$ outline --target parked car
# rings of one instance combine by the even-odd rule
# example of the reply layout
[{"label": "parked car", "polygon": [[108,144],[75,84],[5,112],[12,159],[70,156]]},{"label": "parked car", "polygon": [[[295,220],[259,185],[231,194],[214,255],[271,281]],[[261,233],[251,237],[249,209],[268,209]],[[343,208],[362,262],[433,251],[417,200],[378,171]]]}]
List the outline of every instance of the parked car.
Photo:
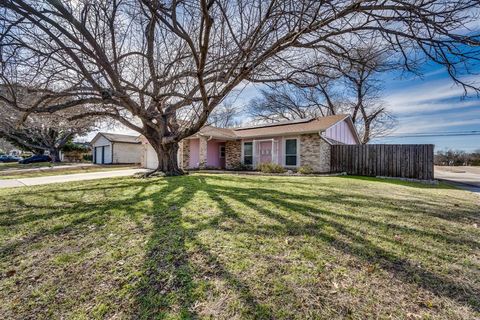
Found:
[{"label": "parked car", "polygon": [[22,160],[22,158],[17,156],[5,155],[1,155],[0,158],[0,162],[16,162]]},{"label": "parked car", "polygon": [[19,161],[20,164],[26,164],[42,162],[49,162],[51,161],[51,157],[47,155],[35,155],[33,156]]}]

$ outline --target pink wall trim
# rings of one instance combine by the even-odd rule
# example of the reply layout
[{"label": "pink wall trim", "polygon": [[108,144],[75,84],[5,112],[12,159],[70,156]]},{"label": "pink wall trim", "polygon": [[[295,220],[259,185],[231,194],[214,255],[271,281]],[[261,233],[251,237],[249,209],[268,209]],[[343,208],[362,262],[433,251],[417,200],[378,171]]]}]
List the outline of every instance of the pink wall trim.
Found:
[{"label": "pink wall trim", "polygon": [[223,162],[220,158],[220,145],[225,143],[217,140],[211,140],[207,142],[207,166],[210,167],[216,167],[220,168],[224,166],[222,163]]},{"label": "pink wall trim", "polygon": [[283,165],[284,161],[284,155],[283,148],[284,142],[283,138],[279,137],[281,138],[275,138],[278,144],[278,155],[277,164]]},{"label": "pink wall trim", "polygon": [[189,148],[190,148],[189,161],[189,167],[191,168],[195,168],[199,167],[199,139],[190,139]]},{"label": "pink wall trim", "polygon": [[[345,119],[326,130],[325,135],[327,137],[342,143],[349,144],[357,144],[355,134]],[[225,164],[225,160],[220,158],[220,145],[224,144],[224,141],[213,139],[207,142],[207,167],[216,167],[223,168]],[[190,139],[189,168],[198,168],[200,160],[199,157],[199,139]],[[275,137],[273,138],[276,142],[278,158],[273,161],[283,165],[285,156],[284,153],[284,140],[290,138],[287,136],[283,137]],[[241,142],[249,142],[253,139],[246,139]],[[268,136],[261,139],[270,139]],[[292,138],[298,138],[298,136],[292,136]],[[257,153],[256,149],[255,153]]]},{"label": "pink wall trim", "polygon": [[[224,159],[220,159],[220,145],[224,144],[224,142],[217,140],[212,139],[212,140],[207,141],[207,161],[206,165],[209,167],[214,167],[223,168],[225,165]],[[189,160],[189,168],[198,168],[200,163],[199,146],[199,139],[190,139]]]},{"label": "pink wall trim", "polygon": [[350,126],[345,119],[344,121],[339,122],[333,126],[327,129],[325,133],[325,136],[332,139],[345,144],[357,144],[357,142]]},{"label": "pink wall trim", "polygon": [[[273,147],[277,146],[277,158],[274,157],[273,162],[278,164],[283,165],[284,160],[284,156],[283,149],[284,139],[288,139],[288,137],[264,137],[260,138],[257,138],[257,140],[262,140],[266,139],[267,140],[272,139],[276,142]],[[261,143],[257,144],[257,150],[254,150],[255,156],[257,158],[256,161],[259,161],[260,157],[259,158],[260,155],[258,154],[260,150],[259,145]],[[241,141],[242,145],[242,149],[243,147],[243,143],[246,142],[251,142],[254,140],[250,139],[244,139]],[[295,138],[298,136],[294,136]]]}]

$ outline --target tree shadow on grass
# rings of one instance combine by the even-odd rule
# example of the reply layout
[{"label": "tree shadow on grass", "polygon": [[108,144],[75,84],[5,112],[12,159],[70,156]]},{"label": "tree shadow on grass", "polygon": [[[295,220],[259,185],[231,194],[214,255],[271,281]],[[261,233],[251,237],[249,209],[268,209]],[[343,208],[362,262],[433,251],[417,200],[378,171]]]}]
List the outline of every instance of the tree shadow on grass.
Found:
[{"label": "tree shadow on grass", "polygon": [[413,188],[426,189],[433,189],[431,188],[440,189],[446,189],[457,190],[459,189],[445,183],[433,184],[426,181],[418,181],[418,182],[402,180],[398,178],[381,178],[365,176],[345,175],[342,176],[338,176],[338,178],[343,179],[357,180],[373,182],[404,186]]},{"label": "tree shadow on grass", "polygon": [[[479,248],[478,242],[458,237],[447,236],[418,228],[410,228],[390,223],[375,221],[366,217],[358,217],[315,208],[308,203],[313,199],[319,200],[318,196],[291,194],[277,190],[278,185],[262,184],[262,188],[222,186],[221,183],[236,181],[224,176],[194,177],[185,178],[182,184],[192,190],[173,201],[156,202],[155,206],[164,210],[159,212],[155,219],[155,233],[151,240],[151,246],[146,264],[148,277],[142,281],[138,296],[138,315],[142,318],[149,318],[155,315],[159,318],[167,317],[171,311],[185,318],[196,317],[194,302],[201,297],[201,292],[196,293],[195,278],[200,275],[205,275],[200,266],[191,264],[189,252],[184,248],[194,246],[196,254],[200,254],[215,270],[215,275],[223,279],[229,287],[239,294],[248,310],[245,314],[257,318],[275,318],[275,312],[259,302],[246,283],[230,272],[208,248],[197,239],[197,234],[208,229],[217,229],[232,233],[248,233],[254,236],[261,234],[278,237],[310,235],[323,240],[330,246],[367,263],[377,265],[403,282],[416,285],[438,296],[448,297],[476,311],[480,311],[480,289],[472,285],[458,283],[453,280],[426,269],[375,244],[362,235],[362,231],[339,222],[343,219],[351,219],[375,229],[391,228],[401,233],[414,233],[421,237],[430,237],[460,245],[467,244],[475,250]],[[181,225],[185,220],[178,209],[192,199],[196,192],[206,192],[211,200],[222,210],[222,215],[203,221],[192,221],[194,227],[186,229]],[[246,206],[259,214],[274,220],[279,224],[258,226],[250,224],[226,199],[233,200]],[[311,218],[314,222],[308,223],[298,222],[256,203],[259,200],[273,204],[279,209],[293,212]],[[323,201],[336,202],[343,205],[349,204],[342,196],[331,192]],[[376,203],[378,209],[396,210],[398,206],[385,202]],[[343,237],[336,237],[322,231],[328,226],[339,232]],[[411,250],[422,251],[428,255],[435,255],[425,249],[412,246]],[[227,220],[234,221],[234,226],[225,227],[222,223]],[[174,205],[176,209],[169,211],[165,206]],[[163,190],[167,193],[173,191],[168,189]]]},{"label": "tree shadow on grass", "polygon": [[[153,215],[153,230],[147,245],[147,251],[140,281],[137,290],[135,312],[138,318],[145,319],[160,319],[168,317],[173,310],[181,318],[191,318],[196,317],[192,308],[195,299],[195,285],[192,268],[186,248],[186,240],[189,236],[188,231],[183,228],[180,210],[190,199],[192,194],[178,188],[184,188],[175,183],[175,179],[166,178],[167,186],[158,194],[152,196],[154,210]],[[175,192],[175,196],[170,195]]]},{"label": "tree shadow on grass", "polygon": [[[153,226],[146,248],[145,258],[136,286],[130,291],[134,296],[134,305],[131,311],[133,318],[147,319],[180,318],[199,318],[197,302],[206,299],[203,278],[209,276],[220,279],[232,290],[241,301],[245,309],[242,315],[252,318],[275,318],[278,313],[262,303],[246,282],[229,269],[208,245],[198,238],[202,231],[220,230],[232,235],[243,233],[254,236],[263,235],[282,238],[309,235],[321,240],[331,247],[366,263],[376,264],[403,282],[416,285],[442,297],[447,297],[478,312],[480,308],[480,290],[474,283],[465,285],[417,265],[379,246],[363,236],[361,229],[348,225],[345,221],[354,221],[362,226],[380,230],[392,229],[399,233],[410,233],[457,245],[464,244],[477,251],[479,247],[478,242],[466,239],[461,236],[444,235],[420,228],[402,226],[395,223],[377,221],[372,218],[346,214],[316,207],[312,201],[321,201],[335,205],[353,207],[359,205],[358,200],[371,201],[379,198],[368,194],[359,199],[351,199],[344,194],[329,189],[327,184],[314,186],[322,189],[320,194],[294,194],[282,190],[282,183],[292,183],[291,180],[278,181],[269,179],[267,184],[262,178],[249,178],[242,186],[243,178],[224,176],[210,176],[194,175],[153,180],[120,182],[104,186],[109,192],[137,188],[130,196],[117,200],[108,199],[105,203],[88,203],[62,196],[62,192],[70,193],[71,189],[57,190],[53,197],[70,208],[56,208],[51,212],[25,217],[12,218],[5,226],[10,226],[55,218],[62,215],[72,215],[76,212],[88,212],[59,227],[52,226],[34,232],[26,238],[10,242],[0,248],[0,258],[8,259],[10,254],[18,254],[23,249],[47,236],[77,231],[97,219],[108,223],[111,208],[122,209],[125,215],[135,216],[137,202],[150,201],[153,205],[144,213],[152,218]],[[219,215],[198,219],[192,219],[184,214],[185,207],[204,192],[220,211]],[[276,223],[253,223],[239,208],[233,206],[232,202],[240,203],[259,217],[264,217]],[[409,202],[397,200],[395,204],[387,200],[372,204],[377,211],[396,210],[399,202],[408,207]],[[101,191],[102,185],[81,186],[75,192]],[[327,227],[336,230],[340,237],[324,232]],[[145,190],[154,183],[160,187],[152,193]],[[35,209],[36,204],[27,202],[17,205]],[[294,215],[305,219],[294,219]],[[313,183],[305,183],[304,188]],[[39,209],[49,209],[39,205]],[[419,250],[413,246],[410,250]]]},{"label": "tree shadow on grass", "polygon": [[[190,248],[194,247],[197,256],[215,266],[215,275],[222,279],[238,292],[246,307],[254,314],[258,312],[266,314],[265,308],[256,303],[256,298],[250,292],[248,287],[235,277],[208,248],[196,239],[197,231],[186,228],[181,209],[195,197],[195,193],[205,191],[208,186],[195,177],[173,177],[162,179],[109,181],[102,186],[97,183],[80,184],[77,188],[61,188],[41,194],[53,201],[38,203],[37,197],[23,190],[17,196],[23,193],[25,197],[15,197],[11,207],[16,206],[11,210],[6,210],[4,218],[0,219],[0,227],[20,227],[43,222],[26,235],[6,242],[0,245],[0,259],[13,259],[37,244],[41,243],[48,238],[60,239],[64,236],[74,237],[92,231],[88,228],[93,224],[103,225],[110,222],[112,211],[119,210],[127,217],[134,218],[138,203],[147,201],[152,204],[144,214],[150,216],[153,226],[146,245],[145,259],[136,287],[130,291],[135,297],[134,307],[129,312],[135,318],[147,319],[178,318],[197,318],[195,303],[204,292],[197,290],[197,283],[203,274],[210,272],[201,265],[192,265]],[[103,192],[106,197],[103,201],[82,199],[93,192]],[[240,223],[241,219],[234,210],[223,213],[227,219],[234,219]],[[214,218],[202,228],[207,229],[218,223]],[[45,223],[53,220],[63,222],[56,225]],[[154,191],[146,190],[153,185],[158,187]],[[77,194],[76,198],[71,196],[72,192]],[[122,196],[127,191],[128,196]]]},{"label": "tree shadow on grass", "polygon": [[[180,178],[170,177],[165,179],[167,186],[158,193],[151,197],[155,211],[153,215],[154,226],[152,235],[148,241],[147,252],[141,278],[135,291],[136,299],[134,313],[134,318],[147,319],[159,319],[170,318],[193,319],[198,317],[195,303],[204,297],[205,292],[198,288],[199,282],[203,283],[203,279],[214,275],[224,281],[236,292],[251,315],[261,314],[265,318],[270,318],[271,311],[259,304],[247,285],[241,281],[223,265],[216,255],[197,239],[197,235],[200,231],[214,228],[222,219],[233,219],[238,222],[243,222],[234,211],[223,211],[224,215],[218,218],[208,218],[207,222],[197,224],[196,228],[188,228],[184,225],[187,221],[182,214],[182,208],[194,198],[197,192],[206,192],[210,194],[209,185],[195,177],[184,177]],[[196,262],[192,261],[194,254]],[[220,199],[216,198],[221,204]]]},{"label": "tree shadow on grass", "polygon": [[[212,196],[221,194],[244,204],[259,213],[277,221],[282,227],[275,226],[271,227],[265,226],[263,231],[276,235],[313,235],[322,239],[333,247],[366,262],[377,264],[396,278],[406,283],[413,283],[439,296],[447,297],[469,307],[477,312],[480,312],[480,289],[472,283],[458,283],[443,275],[439,275],[394,254],[370,241],[363,235],[361,230],[356,230],[342,223],[342,219],[352,219],[376,229],[385,229],[387,224],[364,217],[358,217],[336,213],[332,211],[322,210],[309,205],[310,196],[295,195],[268,188],[259,189],[213,186],[208,189]],[[430,237],[458,245],[468,245],[474,250],[478,250],[480,246],[479,242],[459,237],[454,237],[416,228],[409,228],[397,225],[393,222],[388,224],[388,227],[401,233],[410,232],[423,237]],[[316,222],[310,223],[299,223],[259,205],[254,200],[262,200],[273,204],[282,209],[311,218]],[[322,231],[326,225],[339,232],[343,239],[329,235]],[[256,227],[239,226],[242,232],[249,232],[253,235],[263,232]],[[397,206],[379,202],[375,205],[380,209],[394,210]],[[344,205],[345,201],[340,197],[326,197],[323,201],[336,202]],[[320,196],[316,200],[322,200]]]},{"label": "tree shadow on grass", "polygon": [[[124,208],[126,212],[133,211],[131,207],[139,201],[148,200],[147,196],[139,197],[139,193],[144,191],[147,185],[143,184],[136,194],[130,198],[119,200],[112,200],[101,203],[95,202],[85,202],[76,200],[72,200],[67,196],[71,192],[78,192],[74,188],[56,192],[47,196],[62,205],[49,205],[37,204],[30,199],[18,198],[17,196],[10,204],[10,208],[1,213],[0,226],[7,227],[17,227],[24,224],[36,223],[41,221],[46,222],[58,218],[66,218],[67,223],[62,222],[57,225],[49,223],[37,229],[32,230],[28,235],[21,238],[3,243],[0,247],[0,258],[4,258],[23,250],[21,249],[41,241],[48,236],[58,236],[80,231],[92,223],[99,224],[106,223],[110,217],[110,210],[118,208]],[[26,214],[21,214],[14,210],[22,210],[28,209]],[[88,187],[81,189],[88,192]],[[15,209],[12,209],[14,204]]]},{"label": "tree shadow on grass", "polygon": [[[286,185],[298,188],[314,188],[315,191],[322,191],[312,194],[302,194],[301,197],[304,202],[315,201],[321,198],[326,202],[344,206],[347,205],[354,208],[366,205],[374,210],[388,210],[398,212],[406,210],[414,211],[423,216],[428,216],[456,222],[480,222],[480,215],[470,207],[460,207],[456,202],[464,200],[451,195],[447,198],[441,199],[442,203],[432,201],[430,196],[421,193],[403,192],[403,189],[396,189],[404,193],[405,199],[396,199],[395,196],[372,194],[368,189],[364,190],[352,190],[352,192],[331,188],[331,180],[323,180],[322,177],[311,177],[313,182],[304,182],[305,177],[295,177],[300,179],[291,179],[289,180],[276,177],[267,177],[268,184],[263,181],[253,188],[259,192],[268,194],[273,186],[281,186]],[[209,175],[209,180],[218,182],[220,188],[222,182],[229,181],[239,181],[243,182],[254,183],[255,179],[243,177],[231,177],[215,175]],[[441,187],[433,185],[426,185],[411,182],[397,181],[393,185],[407,186],[411,185],[423,189],[445,189]],[[359,180],[374,181],[380,184],[389,184],[382,179],[366,177],[346,176],[340,176],[333,179],[349,180],[347,179]],[[447,203],[456,207],[454,211],[437,210],[443,205]],[[241,191],[248,192],[248,188],[242,188]]]}]

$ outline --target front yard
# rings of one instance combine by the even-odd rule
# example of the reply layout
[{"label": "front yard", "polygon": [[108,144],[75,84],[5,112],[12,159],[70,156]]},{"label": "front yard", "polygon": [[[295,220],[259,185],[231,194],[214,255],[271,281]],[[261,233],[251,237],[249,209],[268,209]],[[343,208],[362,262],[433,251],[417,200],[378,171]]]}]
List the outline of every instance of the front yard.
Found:
[{"label": "front yard", "polygon": [[10,162],[6,163],[0,162],[0,173],[3,172],[12,170],[25,169],[49,168],[52,167],[73,164],[71,163],[57,163],[45,162],[26,164],[20,164],[17,162]]},{"label": "front yard", "polygon": [[396,318],[474,319],[480,317],[480,199],[477,195],[442,185],[436,187],[352,177],[264,177],[200,174],[186,176],[143,180],[126,178],[0,190],[0,313],[6,319],[45,318],[140,318],[144,319],[211,318],[217,319]]},{"label": "front yard", "polygon": [[5,179],[17,179],[37,177],[83,173],[100,172],[113,171],[118,170],[139,168],[138,166],[132,165],[103,165],[81,164],[76,164],[72,166],[74,164],[60,164],[46,163],[50,165],[45,164],[42,166],[38,166],[22,165],[26,168],[14,167],[14,169],[2,169],[0,165],[0,180]]}]

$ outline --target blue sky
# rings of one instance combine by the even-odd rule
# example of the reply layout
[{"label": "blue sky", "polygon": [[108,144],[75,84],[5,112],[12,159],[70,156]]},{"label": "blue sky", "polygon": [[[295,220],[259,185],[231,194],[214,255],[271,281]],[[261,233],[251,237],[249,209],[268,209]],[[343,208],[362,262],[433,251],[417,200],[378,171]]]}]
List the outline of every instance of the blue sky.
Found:
[{"label": "blue sky", "polygon": [[[458,150],[472,151],[480,148],[480,135],[463,135],[451,136],[452,133],[480,130],[480,98],[472,94],[464,97],[463,87],[454,84],[444,69],[437,66],[425,65],[423,78],[412,75],[402,78],[394,74],[384,74],[384,91],[383,98],[389,109],[397,118],[398,126],[391,136],[377,139],[373,142],[388,143],[426,143],[435,144],[437,150],[453,149]],[[394,137],[399,136],[410,135],[414,133],[437,134],[437,136],[420,137]],[[480,82],[480,75],[470,75],[463,78],[471,82]]]},{"label": "blue sky", "polygon": [[[450,136],[455,132],[460,132],[480,130],[480,98],[475,95],[464,96],[464,92],[462,87],[454,84],[444,69],[438,66],[426,64],[422,70],[422,76],[410,74],[387,73],[382,76],[383,86],[382,98],[388,109],[397,119],[398,125],[389,137],[375,139],[372,143],[414,144],[419,143],[435,144],[437,150],[452,149],[470,151],[480,149],[480,135],[468,135]],[[259,94],[259,85],[247,85],[238,95],[235,102],[239,107],[247,105],[250,100]],[[468,75],[464,79],[480,82],[480,75]],[[411,135],[416,133],[433,134],[439,134],[436,136],[419,136],[411,137]],[[410,137],[402,137],[409,134]]]},{"label": "blue sky", "polygon": [[[471,151],[480,149],[480,135],[458,136],[400,137],[393,137],[397,135],[401,135],[417,133],[447,133],[480,130],[480,98],[476,96],[465,97],[462,87],[455,85],[443,68],[426,64],[421,77],[408,74],[389,73],[383,75],[384,87],[382,98],[390,111],[397,118],[398,126],[390,137],[375,139],[372,143],[424,144],[422,143],[435,144],[437,151],[449,149]],[[251,99],[259,95],[259,85],[248,85],[235,93],[235,105],[241,108],[247,105]],[[132,134],[136,133],[123,127],[119,127],[114,130],[107,130],[121,133]],[[466,79],[480,82],[480,75],[469,75]]]}]

